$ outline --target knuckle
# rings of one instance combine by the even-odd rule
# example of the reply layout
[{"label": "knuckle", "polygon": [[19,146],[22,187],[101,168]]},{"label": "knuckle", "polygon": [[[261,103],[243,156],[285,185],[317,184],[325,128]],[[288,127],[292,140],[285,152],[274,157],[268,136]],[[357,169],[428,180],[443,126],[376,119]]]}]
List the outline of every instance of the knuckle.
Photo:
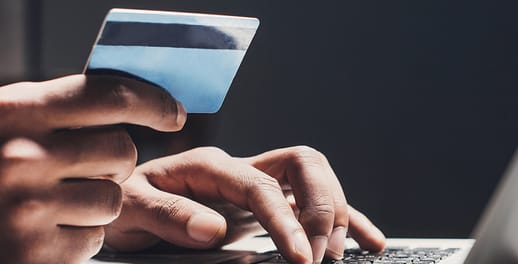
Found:
[{"label": "knuckle", "polygon": [[325,156],[320,152],[312,147],[306,146],[299,146],[291,148],[290,157],[291,162],[292,162],[298,166],[318,166],[320,167],[325,165],[327,160]]},{"label": "knuckle", "polygon": [[265,196],[269,197],[282,196],[282,189],[279,183],[276,179],[269,177],[264,177],[257,176],[253,177],[243,177],[240,183],[242,186],[241,188],[245,190],[249,195],[249,203],[254,203],[260,200]]},{"label": "knuckle", "polygon": [[120,113],[125,114],[129,114],[129,110],[132,106],[135,99],[135,96],[131,88],[123,81],[119,79],[115,78],[116,79],[112,79],[107,83],[110,85],[110,89],[105,90],[108,92],[105,96],[108,104],[119,111]]},{"label": "knuckle", "polygon": [[199,147],[194,149],[190,152],[193,159],[198,160],[199,165],[207,168],[212,168],[221,166],[221,164],[226,163],[231,157],[224,151],[216,147]]},{"label": "knuckle", "polygon": [[133,93],[132,94],[131,90],[128,85],[121,81],[119,81],[115,83],[116,84],[112,87],[111,94],[112,98],[115,105],[121,108],[127,108],[131,106],[132,97]]},{"label": "knuckle", "polygon": [[219,158],[226,158],[230,156],[226,153],[226,152],[219,148],[211,146],[207,147],[201,147],[194,149],[197,153],[195,154],[199,154],[204,155],[209,157],[218,159]]},{"label": "knuckle", "polygon": [[26,138],[14,138],[5,142],[0,148],[0,158],[5,159],[36,159],[44,157],[45,151],[38,143],[30,139]]},{"label": "knuckle", "polygon": [[249,177],[250,181],[249,187],[250,186],[255,188],[253,189],[260,189],[268,191],[277,192],[282,193],[282,189],[279,183],[275,178],[263,176],[257,176],[255,177]]},{"label": "knuckle", "polygon": [[45,150],[37,143],[29,139],[23,138],[15,138],[4,143],[0,148],[0,182],[7,181],[15,178],[25,170],[28,168],[34,169],[35,166],[47,164],[49,162],[45,162],[49,157]]},{"label": "knuckle", "polygon": [[345,199],[336,199],[334,200],[335,208],[334,206],[336,215],[337,214],[344,215],[348,214],[348,209],[349,207]]},{"label": "knuckle", "polygon": [[308,218],[308,219],[325,218],[333,218],[334,216],[335,211],[333,206],[329,204],[317,204],[315,205],[306,207],[306,208],[301,209],[301,217]]},{"label": "knuckle", "polygon": [[300,212],[299,220],[303,226],[310,229],[310,235],[328,235],[334,223],[334,218],[335,214],[334,207],[328,204],[319,204],[309,207],[303,208]]},{"label": "knuckle", "polygon": [[173,219],[179,218],[184,213],[185,209],[181,204],[179,198],[173,198],[169,199],[159,199],[155,201],[153,206],[151,212],[154,218],[159,222],[169,222]]}]

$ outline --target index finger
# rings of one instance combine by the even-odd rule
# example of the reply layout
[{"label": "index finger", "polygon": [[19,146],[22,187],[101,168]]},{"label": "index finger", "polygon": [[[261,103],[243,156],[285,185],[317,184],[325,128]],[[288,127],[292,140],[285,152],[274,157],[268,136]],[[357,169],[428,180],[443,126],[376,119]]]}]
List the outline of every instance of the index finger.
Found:
[{"label": "index finger", "polygon": [[209,149],[199,150],[194,149],[177,155],[155,160],[140,166],[139,168],[152,184],[165,191],[190,197],[196,200],[210,201],[223,199],[243,209],[252,211],[263,227],[269,231],[275,243],[283,255],[289,260],[295,263],[307,263],[312,261],[311,248],[303,228],[295,217],[291,208],[286,199],[278,182],[273,178],[247,164],[239,162],[220,151],[213,151]]},{"label": "index finger", "polygon": [[165,90],[152,85],[126,78],[110,76],[97,76],[74,75],[38,83],[17,83],[0,88],[0,110],[6,118],[2,124],[10,129],[53,129],[73,127],[95,126],[122,123],[128,123],[146,126],[162,131],[175,131],[182,128],[186,119],[186,113],[182,105],[171,97]]},{"label": "index finger", "polygon": [[322,260],[327,249],[329,256],[340,260],[344,248],[345,234],[348,224],[347,203],[340,185],[325,156],[311,147],[298,146],[270,151],[259,155],[248,160],[254,166],[264,171],[279,181],[288,185],[293,193],[299,212],[299,221],[303,226],[311,242],[314,260],[318,262]]}]

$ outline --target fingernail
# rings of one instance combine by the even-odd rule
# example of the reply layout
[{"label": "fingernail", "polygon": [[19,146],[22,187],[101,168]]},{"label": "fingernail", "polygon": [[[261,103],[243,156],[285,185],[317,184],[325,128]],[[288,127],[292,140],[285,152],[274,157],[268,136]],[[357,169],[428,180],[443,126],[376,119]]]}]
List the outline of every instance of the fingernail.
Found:
[{"label": "fingernail", "polygon": [[307,259],[303,262],[306,263],[310,263],[312,262],[312,258],[310,254],[311,254],[312,250],[311,246],[308,241],[304,233],[305,232],[299,231],[294,234],[293,239],[294,239],[294,243],[295,251],[304,258]]},{"label": "fingernail", "polygon": [[339,226],[341,227],[335,227],[332,232],[328,242],[327,249],[328,256],[336,260],[342,259],[343,257],[343,253],[345,249],[345,245],[346,231],[345,227]]},{"label": "fingernail", "polygon": [[310,239],[310,243],[312,248],[313,258],[313,263],[321,263],[323,260],[324,256],[327,246],[328,242],[328,238],[325,236],[315,236]]},{"label": "fingernail", "polygon": [[211,242],[218,236],[223,237],[226,224],[225,218],[214,214],[204,213],[197,213],[199,214],[192,215],[188,221],[186,227],[188,235],[194,240],[205,243]]}]

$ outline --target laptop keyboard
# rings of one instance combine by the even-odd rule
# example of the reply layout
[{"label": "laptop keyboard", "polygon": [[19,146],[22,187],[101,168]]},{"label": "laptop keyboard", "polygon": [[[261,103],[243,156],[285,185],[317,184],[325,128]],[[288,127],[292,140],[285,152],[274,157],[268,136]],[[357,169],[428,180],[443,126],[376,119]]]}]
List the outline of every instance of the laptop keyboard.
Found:
[{"label": "laptop keyboard", "polygon": [[[435,248],[413,248],[399,247],[397,248],[386,248],[383,252],[377,253],[373,253],[359,249],[348,249],[344,251],[344,258],[341,260],[324,260],[323,264],[430,264],[441,263],[439,262],[459,250],[458,248],[449,248],[445,249]],[[275,263],[288,263],[279,253],[271,253],[271,258],[263,259],[257,262],[249,262],[252,263],[260,263],[264,264]]]}]

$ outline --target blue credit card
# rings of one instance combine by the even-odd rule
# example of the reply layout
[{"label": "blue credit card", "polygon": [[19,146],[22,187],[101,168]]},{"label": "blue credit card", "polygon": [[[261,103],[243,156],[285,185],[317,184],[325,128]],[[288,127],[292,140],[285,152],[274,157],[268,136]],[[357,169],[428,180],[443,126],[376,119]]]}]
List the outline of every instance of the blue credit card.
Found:
[{"label": "blue credit card", "polygon": [[112,9],[107,15],[84,71],[87,74],[118,74],[148,82],[166,89],[174,98],[182,103],[188,113],[213,113],[219,110],[259,25],[259,20],[255,18],[215,15],[191,13],[122,9]]}]

